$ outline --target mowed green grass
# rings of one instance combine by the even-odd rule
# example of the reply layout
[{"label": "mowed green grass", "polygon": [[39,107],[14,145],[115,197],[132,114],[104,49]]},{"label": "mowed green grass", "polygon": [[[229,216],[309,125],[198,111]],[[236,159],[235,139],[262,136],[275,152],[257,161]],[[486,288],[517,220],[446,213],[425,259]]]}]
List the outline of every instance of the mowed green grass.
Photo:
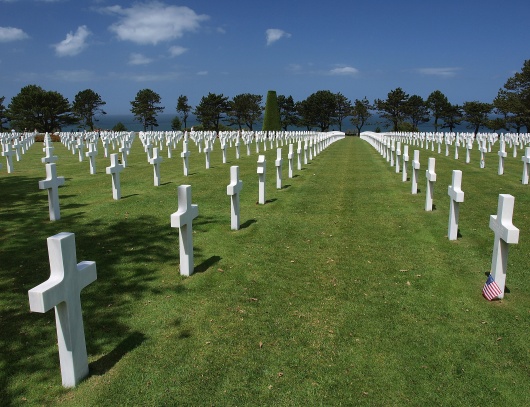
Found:
[{"label": "mowed green grass", "polygon": [[[190,176],[184,178],[179,146],[172,159],[165,158],[161,168],[162,186],[153,187],[153,171],[137,138],[122,177],[122,200],[112,200],[111,177],[104,172],[110,161],[99,152],[96,175],[90,175],[88,161],[81,162],[60,144],[55,142],[58,174],[67,178],[60,190],[61,220],[49,222],[46,192],[38,190],[38,181],[45,178],[41,143],[33,146],[16,166],[14,175],[0,171],[0,400],[2,405],[114,406],[119,405],[287,405],[448,406],[529,405],[530,349],[528,340],[530,316],[530,285],[527,272],[530,255],[529,186],[521,185],[522,162],[508,155],[504,176],[497,176],[497,148],[486,156],[486,168],[479,169],[479,151],[473,150],[471,164],[464,164],[465,151],[460,149],[460,160],[421,149],[420,194],[411,196],[410,187],[369,144],[357,138],[347,138],[331,145],[291,179],[287,179],[287,146],[283,147],[283,189],[276,190],[274,162],[277,148],[260,151],[267,156],[267,205],[257,205],[258,193],[255,146],[236,161],[234,148],[228,150],[228,163],[223,165],[218,142],[212,155],[212,169],[205,170],[205,158],[191,142]],[[95,260],[99,278],[81,292],[90,376],[74,389],[62,389],[53,311],[43,314],[29,312],[27,291],[49,278],[46,238],[60,232],[75,232],[78,261]],[[510,248],[507,282],[510,291],[502,301],[488,302],[480,294],[490,265],[494,234],[488,227],[490,215],[496,213],[499,193],[515,195],[514,225],[520,229],[520,243]],[[192,202],[199,205],[199,217],[194,221],[195,274],[186,278],[179,275],[178,230],[170,228],[170,215],[177,210],[177,185],[192,185]],[[447,241],[448,193],[452,169],[462,169],[465,200],[460,207],[460,240]],[[230,231],[230,201],[226,193],[230,165],[239,165],[243,188],[241,195],[241,231]],[[424,212],[427,159],[436,156],[435,212]]]}]

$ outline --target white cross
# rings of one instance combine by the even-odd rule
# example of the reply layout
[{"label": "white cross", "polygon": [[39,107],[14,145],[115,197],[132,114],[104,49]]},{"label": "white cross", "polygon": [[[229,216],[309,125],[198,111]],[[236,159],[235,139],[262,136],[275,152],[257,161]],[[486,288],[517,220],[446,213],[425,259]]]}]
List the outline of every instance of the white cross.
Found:
[{"label": "white cross", "polygon": [[504,295],[508,256],[509,244],[517,244],[519,237],[519,229],[512,224],[512,220],[514,204],[514,196],[507,194],[499,194],[497,215],[490,215],[489,227],[495,234],[491,269],[491,273],[501,292],[498,298],[502,299]]},{"label": "white cross", "polygon": [[10,142],[7,143],[3,145],[3,149],[2,156],[6,156],[7,166],[7,171],[8,173],[12,173],[14,169],[13,166],[13,160],[12,158],[14,154],[14,151],[12,150]]},{"label": "white cross", "polygon": [[398,141],[396,144],[396,149],[395,156],[396,154],[395,163],[395,172],[398,173],[400,172],[400,165],[401,147],[401,142]]},{"label": "white cross", "polygon": [[230,166],[230,183],[227,187],[227,193],[231,198],[231,230],[239,230],[240,224],[240,201],[239,194],[243,186],[243,182],[239,178],[239,166]]},{"label": "white cross", "polygon": [[56,325],[62,381],[63,387],[74,387],[89,373],[80,297],[80,291],[85,287],[97,279],[96,264],[92,261],[84,261],[77,263],[76,255],[75,234],[63,232],[48,238],[47,241],[51,273],[48,280],[28,291],[30,310],[34,312],[44,313],[55,306]]},{"label": "white cross", "polygon": [[196,204],[192,204],[191,193],[191,185],[182,185],[178,187],[178,210],[171,215],[171,227],[179,228],[180,267],[180,275],[189,276],[194,272],[193,246],[193,239],[192,222],[198,215],[198,207]]},{"label": "white cross", "polygon": [[454,159],[457,160],[458,160],[459,156],[458,151],[458,147],[460,146],[459,137],[458,135],[455,142],[455,146]]},{"label": "white cross", "polygon": [[58,157],[53,155],[54,147],[50,146],[51,147],[46,147],[45,150],[46,154],[45,157],[41,158],[41,162],[44,163],[54,163],[57,161]]},{"label": "white cross", "polygon": [[223,139],[221,142],[222,157],[222,161],[224,165],[225,164],[227,160],[226,151],[227,147],[226,140]]},{"label": "white cross", "polygon": [[529,174],[530,154],[530,147],[526,147],[525,154],[522,158],[523,164],[522,184],[527,185],[529,182]]},{"label": "white cross", "polygon": [[83,152],[84,146],[83,140],[80,138],[79,138],[77,143],[78,155],[79,162],[81,162],[84,160],[84,156]]},{"label": "white cross", "polygon": [[402,182],[406,182],[407,180],[407,164],[409,160],[408,149],[409,146],[408,145],[404,145],[404,149],[402,157],[403,162],[402,171]]},{"label": "white cross", "polygon": [[[487,148],[486,141],[485,139],[482,144],[482,146],[480,146],[480,168],[485,168],[485,153],[487,152]],[[479,143],[480,145],[480,142]]]},{"label": "white cross", "polygon": [[417,194],[417,188],[418,174],[420,167],[419,154],[419,150],[414,150],[414,158],[412,162],[412,177],[411,181],[412,187],[412,194]]},{"label": "white cross", "polygon": [[125,142],[122,147],[120,147],[118,151],[121,153],[123,169],[127,167],[127,159],[130,149],[130,148]]},{"label": "white cross", "polygon": [[183,153],[182,151],[181,156],[183,159],[183,165],[184,169],[183,169],[185,177],[186,176],[188,176],[188,161],[190,154],[189,150],[188,149],[188,141],[186,136],[183,142]]},{"label": "white cross", "polygon": [[302,168],[302,141],[300,140],[298,140],[297,155],[297,169],[300,171]]},{"label": "white cross", "polygon": [[60,209],[59,202],[58,187],[64,184],[65,180],[64,177],[57,177],[56,170],[56,163],[47,163],[46,166],[46,179],[39,181],[39,189],[47,189],[48,193],[49,212],[49,216],[51,221],[60,220]]},{"label": "white cross", "polygon": [[282,187],[282,161],[283,163],[282,156],[281,152],[282,154],[281,148],[277,148],[277,159],[275,160],[276,172],[276,185],[277,189],[281,189]]},{"label": "white cross", "polygon": [[95,147],[94,143],[90,143],[89,146],[89,150],[85,155],[89,158],[90,168],[90,174],[96,174],[96,163],[95,158],[97,155],[97,151]]},{"label": "white cross", "polygon": [[147,160],[149,163],[152,157],[153,146],[150,141],[147,141],[146,145],[145,145],[144,149],[147,154]]},{"label": "white cross", "polygon": [[435,181],[436,183],[435,162],[435,158],[431,157],[428,160],[428,170],[426,171],[427,185],[426,192],[426,196],[425,211],[432,211],[433,204],[434,186]]},{"label": "white cross", "polygon": [[208,140],[205,140],[205,146],[204,150],[205,156],[205,168],[208,169],[210,168],[210,156],[211,148]]},{"label": "white cross", "polygon": [[498,153],[499,159],[498,171],[498,175],[503,175],[504,171],[504,160],[507,156],[507,152],[505,150],[505,141],[501,139],[499,143],[499,149]]},{"label": "white cross", "polygon": [[157,153],[159,152],[158,148],[153,148],[153,155],[151,159],[150,158],[149,163],[153,165],[154,177],[154,186],[160,186],[160,165],[163,160],[162,156],[161,156]]},{"label": "white cross", "polygon": [[294,155],[293,150],[293,143],[289,144],[288,161],[288,176],[289,178],[293,178],[293,157]]},{"label": "white cross", "polygon": [[118,154],[114,153],[110,155],[111,165],[108,167],[106,167],[106,174],[112,174],[112,185],[113,199],[118,201],[121,197],[120,174],[121,171],[123,171],[124,167],[123,165],[119,163]]},{"label": "white cross", "polygon": [[448,225],[448,240],[457,240],[458,234],[459,208],[459,203],[464,201],[464,193],[461,189],[462,171],[458,170],[452,170],[452,184],[448,188],[448,194],[450,198],[449,222]]},{"label": "white cross", "polygon": [[265,191],[266,169],[266,160],[264,155],[259,155],[257,163],[257,172],[259,179],[259,194],[258,203],[261,204],[265,204],[266,200],[265,199]]}]

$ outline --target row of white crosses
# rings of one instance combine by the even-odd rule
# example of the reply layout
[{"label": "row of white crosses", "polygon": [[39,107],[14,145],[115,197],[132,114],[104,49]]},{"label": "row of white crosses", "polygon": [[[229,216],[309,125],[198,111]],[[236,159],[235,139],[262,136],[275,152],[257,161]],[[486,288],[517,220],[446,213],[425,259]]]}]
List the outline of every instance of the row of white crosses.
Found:
[{"label": "row of white crosses", "polygon": [[[13,131],[10,133],[5,133],[0,135],[1,152],[1,156],[6,158],[6,169],[9,174],[14,173],[14,162],[13,157],[15,157],[17,162],[21,161],[22,157],[25,153],[35,142],[36,133],[18,133]],[[0,169],[2,168],[2,164],[0,162]]]},{"label": "row of white crosses", "polygon": [[[51,273],[48,280],[28,291],[30,311],[43,313],[53,308],[55,309],[59,354],[62,381],[63,387],[75,387],[89,372],[86,345],[81,308],[80,291],[85,287],[97,279],[96,264],[92,261],[84,261],[77,264],[75,238],[73,233],[62,232],[47,239]],[[186,276],[193,274],[194,268],[192,221],[199,216],[198,205],[192,204],[191,185],[180,185],[178,189],[178,210],[170,216],[171,227],[179,228],[180,274]],[[227,186],[227,193],[231,201],[231,230],[240,229],[240,212],[239,197],[243,184],[239,177],[239,166],[231,166],[230,171],[230,182]],[[118,162],[118,154],[110,154],[111,166],[107,168],[107,173],[113,175],[113,199],[119,199],[119,175],[124,166]],[[259,156],[258,168],[263,157],[263,175],[265,172],[265,156]],[[48,168],[55,168],[55,163],[47,163]],[[278,157],[281,162],[281,149],[278,149]],[[333,142],[343,138],[335,135]]]},{"label": "row of white crosses", "polygon": [[[512,134],[508,133],[499,135],[496,133],[478,133],[475,137],[474,133],[440,133],[378,133],[378,136],[372,138],[372,143],[377,150],[393,165],[396,157],[396,168],[398,164],[398,144],[407,144],[413,146],[424,147],[424,142],[427,149],[431,146],[431,150],[435,151],[434,144],[438,142],[438,153],[441,152],[441,144],[445,142],[446,150],[446,156],[449,156],[449,146],[454,144],[454,157],[457,161],[459,158],[458,148],[463,145],[466,149],[465,162],[469,164],[471,161],[471,152],[475,143],[480,153],[479,166],[484,169],[486,165],[486,154],[491,152],[493,144],[498,143],[499,147],[498,156],[499,156],[498,175],[504,175],[504,163],[507,156],[506,144],[513,148],[513,158],[517,157],[517,148],[525,149],[525,153],[522,158],[523,164],[523,171],[522,182],[524,185],[526,180],[525,173],[528,173],[528,163],[530,160],[530,153],[526,151],[525,145],[530,143],[530,134]],[[372,132],[364,132],[368,134]]]},{"label": "row of white crosses", "polygon": [[[518,243],[519,231],[512,223],[513,211],[515,198],[508,194],[500,194],[498,204],[497,215],[491,215],[489,226],[495,233],[494,245],[492,257],[491,275],[498,288],[493,298],[503,299],[504,295],[509,245]],[[452,183],[448,188],[448,195],[450,199],[448,230],[448,240],[456,240],[458,236],[459,204],[464,201],[464,193],[461,188],[462,174],[461,170],[452,170]],[[426,171],[427,185],[426,202],[425,211],[432,210],[432,202],[433,184],[436,180],[435,165],[435,158],[429,158],[428,170]],[[380,141],[382,135],[365,131],[361,136],[363,140],[367,141],[379,151],[381,155],[389,154],[392,150],[387,148],[387,144]],[[419,159],[419,150],[414,150],[414,158],[412,166],[412,194],[417,193],[417,172],[420,168]],[[529,156],[529,160],[524,162],[530,162],[530,147],[527,147],[525,156]],[[407,168],[404,161],[403,169]],[[404,154],[408,154],[407,148]],[[528,169],[525,170],[528,177]],[[523,184],[525,175],[523,172]]]}]

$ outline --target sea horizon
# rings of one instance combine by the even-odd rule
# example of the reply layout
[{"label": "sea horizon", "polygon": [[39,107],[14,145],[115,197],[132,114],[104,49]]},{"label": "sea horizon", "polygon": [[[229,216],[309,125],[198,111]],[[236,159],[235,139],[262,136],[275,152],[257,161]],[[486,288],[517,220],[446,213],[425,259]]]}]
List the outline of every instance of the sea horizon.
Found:
[{"label": "sea horizon", "polygon": [[[112,114],[100,115],[95,118],[94,128],[101,130],[111,130],[114,126],[120,122],[124,125],[127,131],[143,131],[143,126],[139,121],[135,120],[133,114]],[[375,131],[378,127],[381,132],[390,131],[390,123],[386,120],[374,114],[362,128],[362,131]],[[171,123],[175,116],[178,116],[184,126],[180,115],[174,114],[162,113],[157,116],[158,127],[153,127],[152,131],[171,131]],[[434,123],[432,119],[430,122],[419,124],[419,132],[435,132]],[[350,117],[347,117],[342,124],[342,131],[357,130],[350,122]],[[460,124],[454,128],[454,132],[469,132],[474,131],[465,124]],[[187,127],[190,128],[200,124],[194,115],[190,115],[187,120]],[[62,131],[67,132],[85,130],[77,125],[63,127]],[[287,131],[301,131],[308,130],[304,127],[289,126]],[[259,121],[253,127],[253,131],[261,131],[263,122]],[[329,130],[339,130],[339,125],[332,125]],[[438,131],[448,131],[448,129],[442,129],[440,127]],[[234,130],[238,130],[237,126],[231,126]],[[224,121],[220,120],[222,124],[226,125]],[[480,131],[488,131],[483,128]],[[245,125],[243,129],[248,129]],[[152,130],[149,126],[148,130]]]}]

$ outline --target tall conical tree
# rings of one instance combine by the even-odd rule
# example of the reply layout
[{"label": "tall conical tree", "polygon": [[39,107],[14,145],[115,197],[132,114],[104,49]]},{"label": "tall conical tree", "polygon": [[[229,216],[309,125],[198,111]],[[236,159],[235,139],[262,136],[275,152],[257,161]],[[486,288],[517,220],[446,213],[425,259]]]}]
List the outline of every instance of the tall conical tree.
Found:
[{"label": "tall conical tree", "polygon": [[268,91],[266,101],[262,131],[281,131],[281,127],[280,112],[278,104],[276,91]]}]

